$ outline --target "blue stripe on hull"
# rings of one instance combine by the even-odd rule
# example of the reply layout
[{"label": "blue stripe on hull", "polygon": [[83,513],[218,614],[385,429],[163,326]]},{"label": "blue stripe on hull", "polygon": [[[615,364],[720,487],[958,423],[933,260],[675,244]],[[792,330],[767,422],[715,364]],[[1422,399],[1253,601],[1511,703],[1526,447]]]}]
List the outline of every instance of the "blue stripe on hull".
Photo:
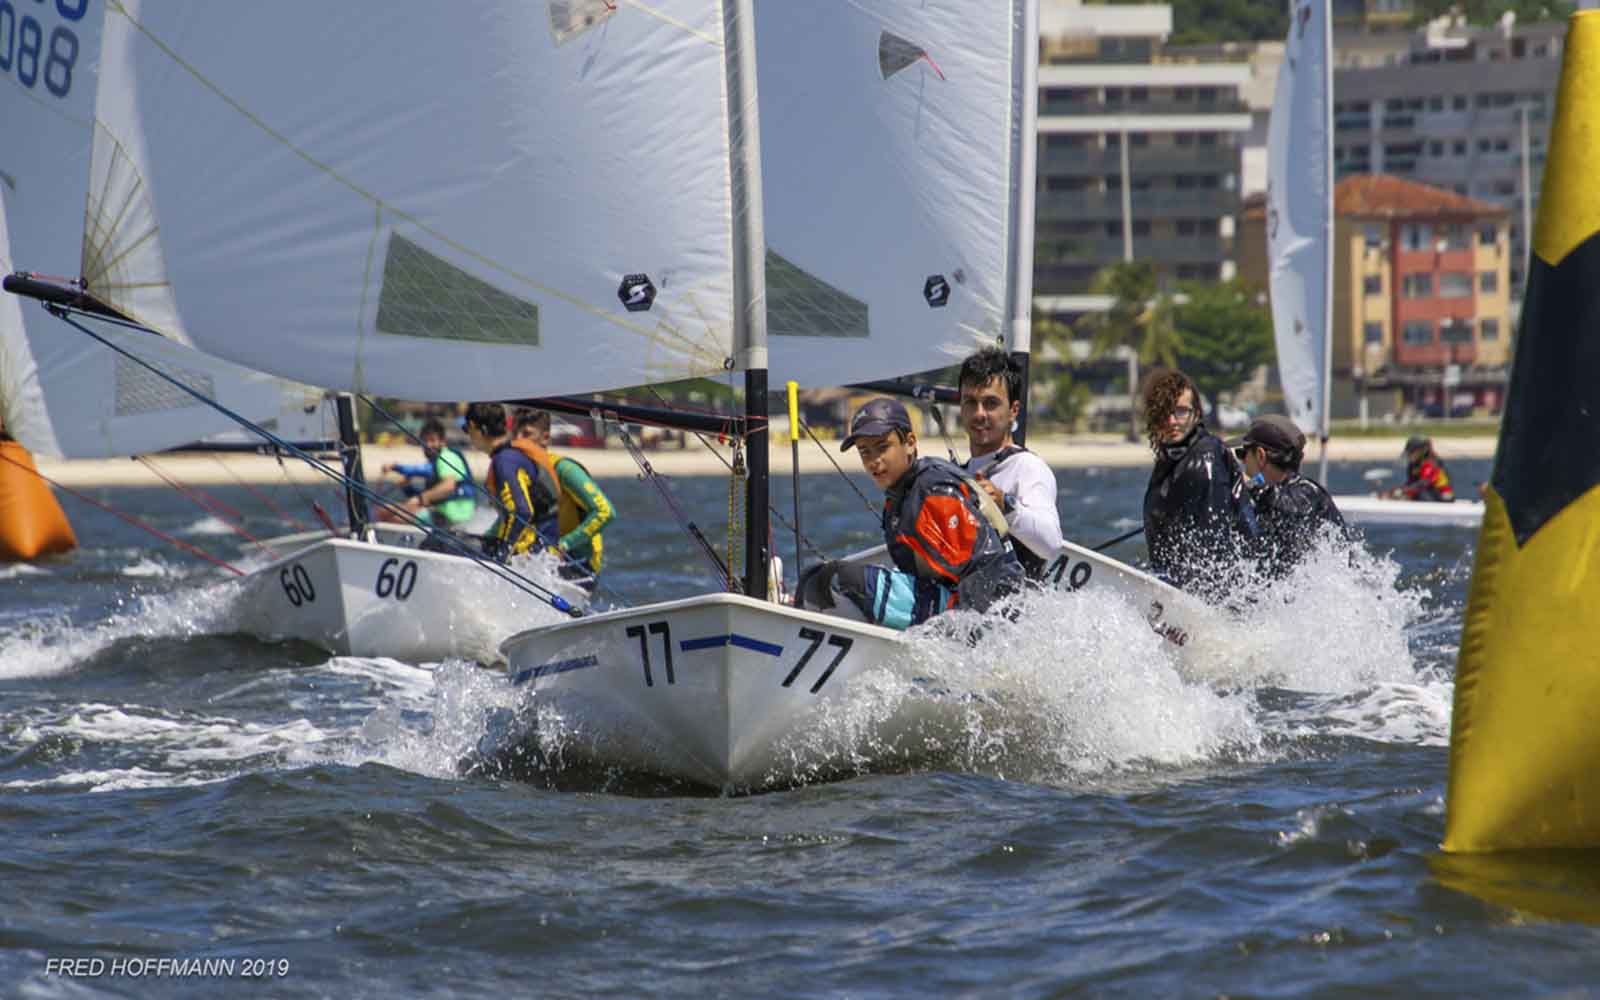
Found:
[{"label": "blue stripe on hull", "polygon": [[597,656],[592,654],[581,657],[544,664],[519,671],[512,679],[513,685],[520,685],[532,679],[595,666],[599,661]]},{"label": "blue stripe on hull", "polygon": [[723,634],[680,641],[680,649],[685,652],[731,645],[776,657],[781,655],[784,648],[780,645],[766,642],[738,634]]}]

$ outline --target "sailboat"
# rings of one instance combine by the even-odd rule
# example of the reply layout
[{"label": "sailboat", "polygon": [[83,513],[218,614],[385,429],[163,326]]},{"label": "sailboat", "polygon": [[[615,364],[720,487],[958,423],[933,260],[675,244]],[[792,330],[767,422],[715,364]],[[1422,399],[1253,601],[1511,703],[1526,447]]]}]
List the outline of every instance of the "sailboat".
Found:
[{"label": "sailboat", "polygon": [[[30,142],[13,146],[0,169],[0,224],[9,238],[4,270],[23,263],[82,276],[86,285],[27,274],[7,277],[7,288],[32,289],[64,306],[89,305],[71,317],[93,335],[82,337],[22,298],[0,296],[0,395],[9,432],[36,454],[70,458],[132,456],[165,450],[236,430],[242,419],[301,446],[327,442],[331,407],[321,391],[208,355],[185,342],[122,324],[105,303],[153,293],[130,263],[159,239],[155,220],[137,217],[145,176],[120,169],[122,148],[139,142],[136,129],[114,134],[96,124],[96,70],[102,61],[101,27],[108,12],[97,4],[37,9],[23,19],[41,22],[42,36],[62,38],[47,67],[30,82],[19,76],[0,84],[0,119]],[[384,656],[421,663],[455,656],[493,660],[510,621],[525,622],[546,607],[516,582],[485,573],[467,559],[416,548],[424,533],[405,525],[384,525],[354,536],[265,541],[266,564],[242,575],[233,604],[238,631],[262,638],[306,640],[339,654]],[[574,604],[583,592],[550,574],[546,585]],[[354,424],[347,397],[338,406],[347,446],[354,441]]]},{"label": "sailboat", "polygon": [[[1289,415],[1304,431],[1316,433],[1322,444],[1320,482],[1327,483],[1333,336],[1335,209],[1334,201],[1332,4],[1315,0],[1296,0],[1277,81],[1268,132],[1267,251],[1270,298],[1280,379]],[[1475,527],[1482,519],[1483,503],[1465,498],[1449,504],[1338,494],[1333,499],[1347,520],[1365,523]]]},{"label": "sailboat", "polygon": [[[733,439],[746,461],[743,566],[730,566],[731,591],[534,626],[501,644],[512,681],[540,704],[571,708],[605,760],[720,788],[766,783],[774,760],[863,672],[905,653],[903,634],[774,602],[768,522],[768,368],[812,386],[864,381],[943,366],[998,338],[1027,357],[1036,7],[1030,0],[976,6],[948,0],[797,4],[743,0],[665,0],[647,5],[571,0],[543,4],[391,5],[384,16],[307,2],[225,10],[205,2],[112,0],[107,7],[93,142],[96,185],[124,194],[89,220],[95,259],[115,260],[115,274],[89,280],[107,306],[171,340],[257,370],[336,390],[432,400],[537,398],[582,410],[613,408],[569,395],[700,377],[743,379],[744,413],[708,421]],[[1063,586],[1097,586],[1116,575],[1100,556],[1086,571],[1069,557],[1058,564]],[[1184,596],[1152,580],[1142,596],[1159,616],[1177,616]]]}]

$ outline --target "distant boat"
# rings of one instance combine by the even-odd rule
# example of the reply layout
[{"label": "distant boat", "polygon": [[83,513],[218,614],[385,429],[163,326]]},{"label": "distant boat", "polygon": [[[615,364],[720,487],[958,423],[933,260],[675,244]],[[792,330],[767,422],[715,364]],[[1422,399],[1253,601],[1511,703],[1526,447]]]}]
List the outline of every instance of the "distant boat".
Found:
[{"label": "distant boat", "polygon": [[1351,523],[1477,528],[1483,519],[1484,505],[1482,501],[1460,499],[1448,503],[1395,499],[1364,495],[1336,495],[1334,500],[1344,518]]}]

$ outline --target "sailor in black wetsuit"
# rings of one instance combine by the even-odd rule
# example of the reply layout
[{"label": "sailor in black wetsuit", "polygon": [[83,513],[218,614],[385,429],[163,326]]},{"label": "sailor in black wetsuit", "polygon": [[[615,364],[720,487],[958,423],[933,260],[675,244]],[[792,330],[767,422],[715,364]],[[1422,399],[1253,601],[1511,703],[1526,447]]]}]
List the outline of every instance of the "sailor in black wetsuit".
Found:
[{"label": "sailor in black wetsuit", "polygon": [[1253,505],[1259,532],[1256,549],[1263,571],[1274,577],[1286,576],[1325,533],[1349,538],[1344,521],[1328,491],[1320,484],[1300,474],[1299,469],[1304,453],[1305,437],[1289,417],[1274,414],[1257,418],[1243,437],[1226,442],[1243,464],[1248,496]]},{"label": "sailor in black wetsuit", "polygon": [[1151,571],[1166,581],[1212,601],[1221,601],[1232,587],[1241,557],[1254,545],[1258,532],[1252,507],[1243,496],[1243,479],[1223,442],[1205,428],[1203,411],[1193,381],[1177,370],[1158,370],[1147,381],[1144,395],[1146,431],[1156,459],[1144,499],[1143,516]]}]

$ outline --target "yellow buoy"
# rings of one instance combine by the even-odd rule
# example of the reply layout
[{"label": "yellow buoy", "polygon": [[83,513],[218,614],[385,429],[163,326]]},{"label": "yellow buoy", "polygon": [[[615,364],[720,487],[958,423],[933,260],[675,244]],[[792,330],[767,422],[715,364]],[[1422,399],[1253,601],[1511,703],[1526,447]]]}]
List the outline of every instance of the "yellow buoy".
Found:
[{"label": "yellow buoy", "polygon": [[39,477],[31,455],[19,442],[4,439],[0,444],[0,562],[31,561],[45,556],[69,551],[78,545],[73,530],[48,485]]},{"label": "yellow buoy", "polygon": [[1476,556],[1458,663],[1453,714],[1444,850],[1454,852],[1600,847],[1600,658],[1600,450],[1593,441],[1600,410],[1600,182],[1600,10],[1574,14],[1569,26],[1512,375]]}]

